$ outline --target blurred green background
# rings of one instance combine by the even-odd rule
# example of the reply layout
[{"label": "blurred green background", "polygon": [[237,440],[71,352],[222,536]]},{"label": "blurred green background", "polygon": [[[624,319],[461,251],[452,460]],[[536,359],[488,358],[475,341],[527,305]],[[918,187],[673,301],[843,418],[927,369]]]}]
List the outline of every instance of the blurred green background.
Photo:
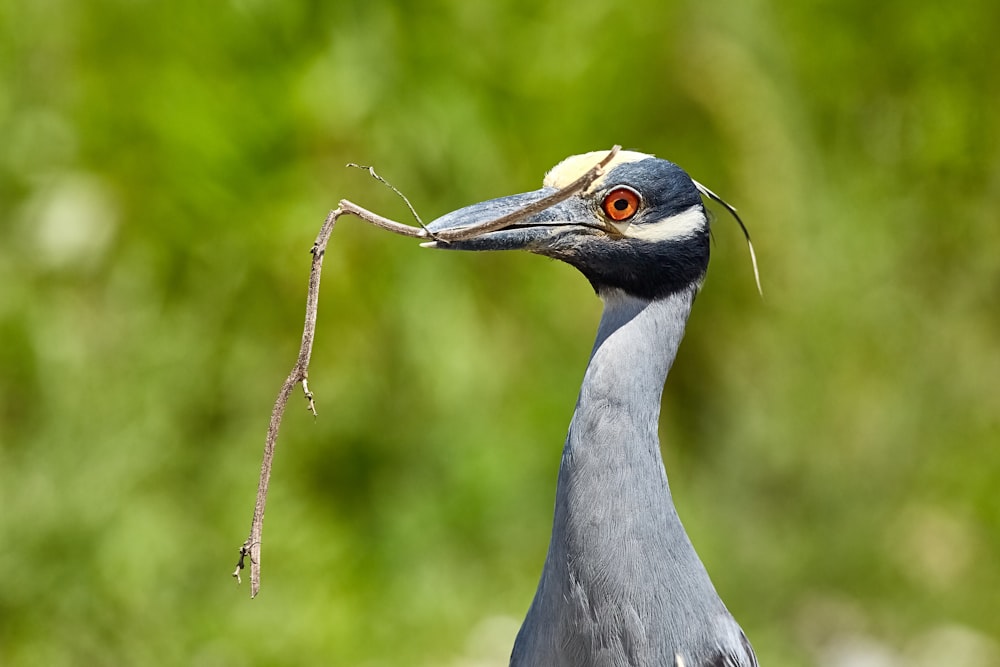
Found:
[{"label": "blurred green background", "polygon": [[274,396],[298,349],[311,242],[328,210],[343,196],[396,219],[408,219],[400,200],[346,161],[376,165],[428,219],[477,200],[537,188],[545,171],[565,156],[618,144],[674,160],[739,207],[756,240],[766,297],[758,299],[739,228],[719,213],[711,269],[665,394],[662,433],[665,459],[680,512],[721,593],[768,667],[1000,666],[1000,194],[1000,4],[990,0],[951,3],[638,0],[631,2],[290,2],[235,0],[227,3],[41,0],[0,5],[0,665],[503,665],[544,561],[560,451],[601,308],[585,280],[563,265],[531,256],[437,254],[347,218],[337,225],[327,257],[311,378],[320,416],[314,421],[294,395],[279,444],[265,528],[263,590],[255,601],[228,577],[248,528],[266,424]]}]

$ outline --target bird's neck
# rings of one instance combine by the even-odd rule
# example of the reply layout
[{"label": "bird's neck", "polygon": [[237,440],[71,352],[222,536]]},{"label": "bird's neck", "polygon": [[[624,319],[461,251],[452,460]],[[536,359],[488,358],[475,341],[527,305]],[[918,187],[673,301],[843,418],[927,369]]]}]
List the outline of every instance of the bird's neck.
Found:
[{"label": "bird's neck", "polygon": [[[566,449],[571,458],[563,461],[563,465],[589,463],[618,470],[625,475],[638,475],[647,469],[657,477],[663,474],[659,449],[658,426],[661,398],[665,380],[681,342],[694,297],[694,291],[686,291],[653,301],[634,298],[617,291],[603,295],[605,307],[570,429]],[[583,460],[574,455],[586,454]]]},{"label": "bird's neck", "polygon": [[652,301],[636,299],[618,292],[604,295],[605,308],[564,449],[558,483],[552,549],[563,554],[549,553],[559,561],[574,561],[581,552],[613,557],[627,551],[642,559],[641,553],[666,550],[684,559],[696,559],[673,505],[659,448],[658,425],[661,398],[665,379],[677,352],[694,298],[693,289]]},{"label": "bird's neck", "polygon": [[515,644],[511,665],[551,666],[628,664],[675,665],[678,655],[691,656],[690,665],[724,664],[716,642],[718,633],[727,632],[734,637],[740,632],[721,602],[674,509],[659,447],[657,423],[663,384],[679,346],[694,297],[694,290],[649,302],[616,294],[604,295],[606,305],[563,453],[559,474],[552,538],[538,590]]},{"label": "bird's neck", "polygon": [[610,400],[644,410],[654,409],[653,422],[657,421],[664,382],[678,350],[694,300],[694,290],[685,291],[652,301],[633,297],[619,291],[612,291],[602,295],[605,305],[591,357],[581,390],[580,402]]}]

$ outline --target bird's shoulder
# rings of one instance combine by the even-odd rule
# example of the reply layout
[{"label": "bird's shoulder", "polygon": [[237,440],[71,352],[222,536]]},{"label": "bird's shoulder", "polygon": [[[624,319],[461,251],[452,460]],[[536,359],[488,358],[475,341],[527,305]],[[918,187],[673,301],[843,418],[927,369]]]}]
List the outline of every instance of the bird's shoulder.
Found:
[{"label": "bird's shoulder", "polygon": [[709,651],[706,655],[687,658],[682,654],[676,654],[673,667],[759,667],[756,656],[748,639],[742,630],[738,630],[738,635],[736,642],[727,646],[718,646]]}]

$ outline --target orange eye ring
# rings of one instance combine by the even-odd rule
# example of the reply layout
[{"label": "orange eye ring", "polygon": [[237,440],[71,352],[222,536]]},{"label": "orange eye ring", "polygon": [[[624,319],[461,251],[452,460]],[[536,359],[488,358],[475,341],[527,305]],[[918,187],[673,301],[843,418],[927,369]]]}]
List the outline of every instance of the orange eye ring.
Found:
[{"label": "orange eye ring", "polygon": [[607,217],[616,222],[622,222],[631,218],[637,213],[641,200],[639,193],[627,186],[618,186],[609,192],[604,198],[602,205],[602,210]]}]

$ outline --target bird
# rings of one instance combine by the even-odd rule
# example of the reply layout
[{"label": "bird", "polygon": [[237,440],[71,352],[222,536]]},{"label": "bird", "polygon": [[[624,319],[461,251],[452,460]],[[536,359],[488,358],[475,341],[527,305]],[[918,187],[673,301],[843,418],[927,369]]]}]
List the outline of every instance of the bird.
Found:
[{"label": "bird", "polygon": [[[429,241],[423,245],[447,250],[522,250],[566,262],[584,274],[603,303],[603,312],[563,449],[558,474],[551,538],[538,586],[511,652],[510,667],[756,667],[758,663],[750,642],[719,596],[680,519],[674,505],[660,449],[658,426],[662,392],[709,264],[710,221],[702,194],[717,198],[674,163],[637,151],[618,151],[587,189],[501,229],[458,241]],[[562,189],[592,169],[608,153],[592,152],[566,158],[547,173],[540,190],[493,199],[449,212],[426,226],[430,235],[469,228],[528,207]]]}]

